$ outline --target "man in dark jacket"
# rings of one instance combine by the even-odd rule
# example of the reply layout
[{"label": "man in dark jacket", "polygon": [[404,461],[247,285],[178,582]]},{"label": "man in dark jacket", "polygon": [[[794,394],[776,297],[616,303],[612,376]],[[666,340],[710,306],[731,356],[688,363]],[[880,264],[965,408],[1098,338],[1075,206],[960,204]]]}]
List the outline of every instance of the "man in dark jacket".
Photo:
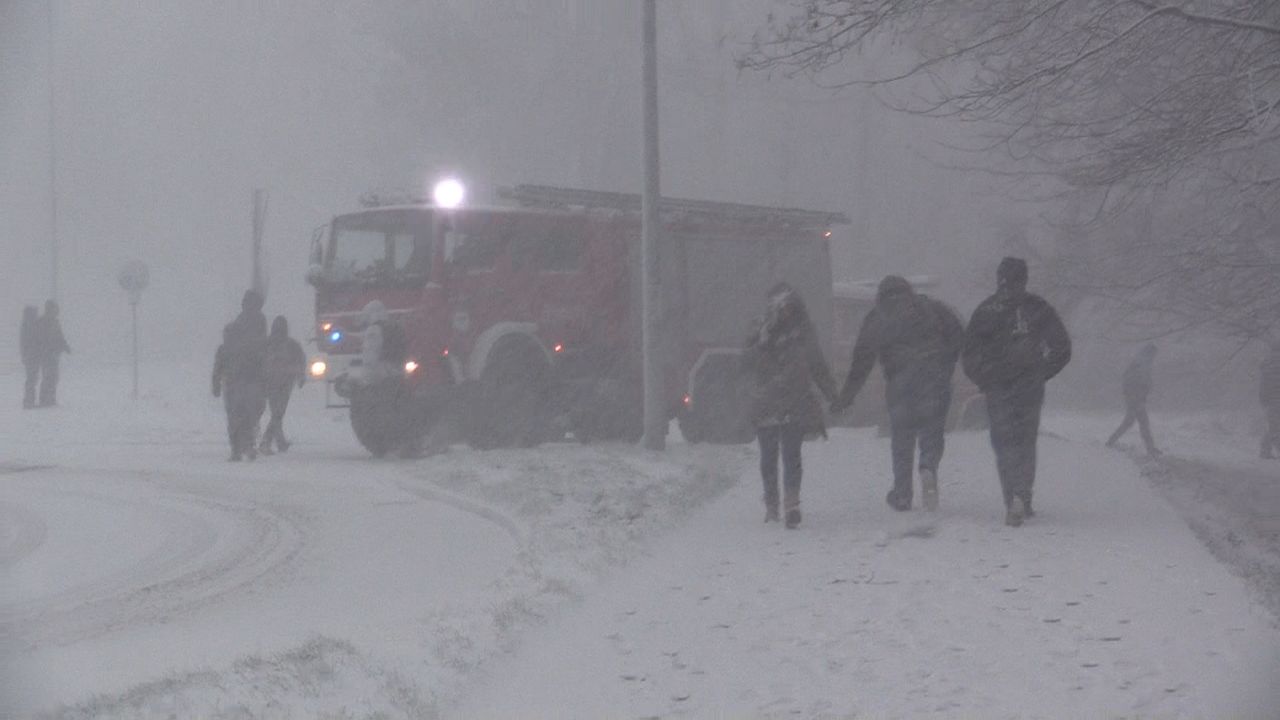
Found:
[{"label": "man in dark jacket", "polygon": [[1161,454],[1156,447],[1151,433],[1147,408],[1147,400],[1152,387],[1152,366],[1157,351],[1155,344],[1146,344],[1123,372],[1122,389],[1126,405],[1126,413],[1122,422],[1106,443],[1107,447],[1114,447],[1115,443],[1137,422],[1148,456],[1157,457]]},{"label": "man in dark jacket", "polygon": [[265,409],[264,360],[266,341],[266,321],[262,312],[263,298],[256,291],[250,290],[245,293],[240,314],[224,328],[222,345],[217,350],[212,378],[212,392],[215,397],[222,396],[226,412],[228,437],[231,447],[230,461],[239,461],[246,455],[251,460],[256,458],[255,437],[258,423]]},{"label": "man in dark jacket", "polygon": [[997,269],[997,292],[982,302],[974,312],[967,327],[962,357],[964,371],[986,396],[991,438],[1006,507],[1006,525],[1020,527],[1025,517],[1033,515],[1031,503],[1036,467],[1036,447],[1045,383],[1063,369],[1071,358],[1071,340],[1055,309],[1042,298],[1026,291],[1028,275],[1026,262],[1019,258],[1005,257]]},{"label": "man in dark jacket", "polygon": [[936,510],[938,500],[937,471],[943,453],[945,424],[951,397],[951,380],[963,339],[963,329],[957,315],[942,302],[914,292],[908,281],[899,276],[886,276],[879,285],[876,304],[864,320],[855,343],[851,364],[844,386],[831,408],[834,414],[852,405],[878,358],[886,380],[886,400],[891,426],[891,444],[894,484],[885,500],[896,510],[903,511],[911,509],[913,493],[913,465],[919,439],[919,464],[924,505],[927,510]]},{"label": "man in dark jacket", "polygon": [[829,401],[835,398],[835,385],[804,303],[796,291],[783,282],[769,292],[769,306],[759,328],[747,341],[743,357],[744,369],[752,384],[751,416],[757,429],[767,522],[779,520],[778,465],[780,452],[783,468],[783,506],[787,528],[794,530],[801,522],[799,493],[802,473],[801,448],[805,435],[826,433],[822,409],[812,389],[815,384]]},{"label": "man in dark jacket", "polygon": [[56,390],[59,377],[60,355],[71,351],[63,332],[59,318],[59,306],[53,299],[45,302],[44,311],[37,326],[37,345],[40,351],[41,382],[39,394],[39,406],[48,407],[56,404]]},{"label": "man in dark jacket", "polygon": [[1266,412],[1267,426],[1262,439],[1260,457],[1268,459],[1275,458],[1274,452],[1280,449],[1280,339],[1272,342],[1269,352],[1261,367],[1260,390],[1260,400]]},{"label": "man in dark jacket", "polygon": [[259,451],[266,456],[272,454],[272,442],[280,452],[287,451],[290,444],[283,433],[283,420],[295,383],[300,389],[305,381],[305,354],[299,342],[289,336],[287,319],[282,315],[274,319],[266,344],[264,373],[267,402],[270,410],[270,419],[261,440]]}]

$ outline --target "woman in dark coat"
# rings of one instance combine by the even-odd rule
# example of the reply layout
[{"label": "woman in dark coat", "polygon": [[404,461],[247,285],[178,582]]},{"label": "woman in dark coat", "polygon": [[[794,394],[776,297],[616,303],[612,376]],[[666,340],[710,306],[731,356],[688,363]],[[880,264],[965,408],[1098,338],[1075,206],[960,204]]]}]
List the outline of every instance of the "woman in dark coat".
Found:
[{"label": "woman in dark coat", "polygon": [[25,379],[23,407],[27,409],[35,407],[36,389],[39,375],[42,352],[39,336],[38,311],[35,306],[24,306],[20,333],[20,352],[25,371]]},{"label": "woman in dark coat", "polygon": [[305,380],[305,354],[298,341],[289,336],[287,318],[278,315],[273,321],[270,334],[266,344],[264,369],[267,401],[270,411],[270,419],[259,446],[259,452],[265,455],[272,454],[272,442],[282,452],[287,451],[290,444],[283,433],[283,421],[294,385],[301,387]]},{"label": "woman in dark coat", "polygon": [[744,354],[744,363],[752,388],[752,419],[757,429],[767,522],[779,520],[778,468],[779,454],[783,465],[783,505],[787,527],[793,529],[800,524],[799,495],[802,472],[801,445],[806,435],[826,435],[822,408],[813,390],[815,383],[829,402],[836,397],[836,387],[803,300],[790,285],[781,282],[770,291],[767,311],[757,330],[748,340]]}]

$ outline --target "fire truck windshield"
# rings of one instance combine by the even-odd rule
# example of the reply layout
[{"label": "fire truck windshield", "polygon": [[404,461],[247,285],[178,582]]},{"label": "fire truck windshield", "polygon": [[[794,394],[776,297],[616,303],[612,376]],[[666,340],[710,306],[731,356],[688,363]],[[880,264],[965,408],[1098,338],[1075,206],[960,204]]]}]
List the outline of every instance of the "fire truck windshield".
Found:
[{"label": "fire truck windshield", "polygon": [[333,283],[355,283],[367,285],[401,285],[426,283],[430,270],[432,250],[430,213],[414,210],[380,210],[338,217],[334,222],[330,246],[325,265],[324,280]]}]

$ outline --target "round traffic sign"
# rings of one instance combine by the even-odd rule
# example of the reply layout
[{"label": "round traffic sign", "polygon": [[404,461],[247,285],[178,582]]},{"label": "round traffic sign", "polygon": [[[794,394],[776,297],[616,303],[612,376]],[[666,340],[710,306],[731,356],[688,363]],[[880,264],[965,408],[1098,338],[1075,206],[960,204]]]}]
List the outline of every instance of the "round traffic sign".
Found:
[{"label": "round traffic sign", "polygon": [[121,287],[127,291],[134,292],[139,292],[147,287],[149,280],[149,270],[147,265],[139,260],[129,260],[120,270],[117,278]]}]

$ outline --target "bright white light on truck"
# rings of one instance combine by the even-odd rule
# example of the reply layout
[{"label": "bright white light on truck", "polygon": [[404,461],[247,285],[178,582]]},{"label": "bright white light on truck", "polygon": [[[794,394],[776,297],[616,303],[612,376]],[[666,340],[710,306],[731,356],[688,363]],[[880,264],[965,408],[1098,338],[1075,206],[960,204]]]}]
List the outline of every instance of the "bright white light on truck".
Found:
[{"label": "bright white light on truck", "polygon": [[404,365],[404,370],[406,375],[411,375],[415,373],[419,368],[419,363],[415,360],[410,359]]},{"label": "bright white light on truck", "polygon": [[433,189],[432,195],[434,203],[437,207],[445,209],[453,209],[461,206],[465,200],[466,194],[465,184],[455,178],[446,178],[437,182]]},{"label": "bright white light on truck", "polygon": [[342,340],[343,336],[342,331],[334,330],[328,337],[329,341],[333,344],[337,344]]},{"label": "bright white light on truck", "polygon": [[327,363],[323,360],[317,359],[312,361],[309,367],[310,373],[313,378],[320,378],[324,376],[327,370]]}]

